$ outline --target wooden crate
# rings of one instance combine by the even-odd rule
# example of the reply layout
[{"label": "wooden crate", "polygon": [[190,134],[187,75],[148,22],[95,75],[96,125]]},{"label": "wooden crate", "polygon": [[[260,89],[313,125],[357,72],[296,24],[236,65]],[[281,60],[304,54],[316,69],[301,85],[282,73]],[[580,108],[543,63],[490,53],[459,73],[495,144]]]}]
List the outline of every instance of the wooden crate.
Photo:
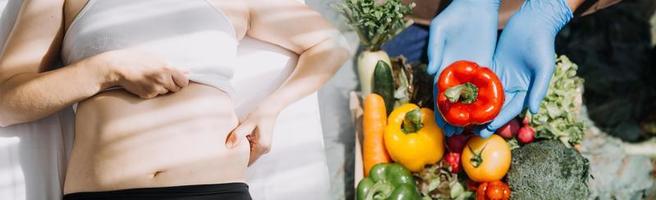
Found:
[{"label": "wooden crate", "polygon": [[360,94],[354,91],[350,93],[349,103],[352,119],[354,123],[355,130],[354,134],[355,140],[355,147],[354,156],[355,160],[354,169],[354,187],[357,188],[359,181],[363,179],[364,175],[362,156],[361,142],[363,138],[362,126],[363,114],[363,110],[361,102]]}]

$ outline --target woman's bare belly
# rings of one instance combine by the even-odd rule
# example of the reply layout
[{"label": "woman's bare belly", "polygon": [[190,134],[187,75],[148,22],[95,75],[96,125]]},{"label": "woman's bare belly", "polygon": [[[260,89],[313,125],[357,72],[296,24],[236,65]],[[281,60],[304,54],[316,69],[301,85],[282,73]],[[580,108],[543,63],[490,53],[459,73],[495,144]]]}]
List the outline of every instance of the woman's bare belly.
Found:
[{"label": "woman's bare belly", "polygon": [[64,193],[116,190],[120,189],[220,183],[244,181],[249,153],[248,141],[233,149],[227,149],[224,144],[228,134],[238,123],[231,100],[224,92],[211,87],[190,82],[190,85],[178,92],[146,100],[137,97],[123,90],[114,90],[101,93],[78,104],[76,119],[75,140],[67,172]]}]

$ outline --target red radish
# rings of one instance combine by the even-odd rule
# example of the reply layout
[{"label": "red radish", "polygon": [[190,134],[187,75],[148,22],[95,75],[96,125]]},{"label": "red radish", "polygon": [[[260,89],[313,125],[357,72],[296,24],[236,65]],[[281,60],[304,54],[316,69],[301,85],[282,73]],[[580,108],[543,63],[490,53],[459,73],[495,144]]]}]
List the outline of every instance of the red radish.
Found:
[{"label": "red radish", "polygon": [[535,137],[535,130],[530,126],[522,126],[524,127],[520,128],[517,136],[518,141],[524,144],[530,143],[534,141]]},{"label": "red radish", "polygon": [[461,157],[460,153],[449,152],[446,156],[445,158],[445,162],[451,167],[451,172],[454,173],[458,173],[460,170],[460,157]]},{"label": "red radish", "polygon": [[529,114],[527,114],[522,120],[522,125],[524,126],[528,126],[530,122],[531,118]]},{"label": "red radish", "polygon": [[460,153],[457,153],[452,152],[448,153],[444,159],[444,160],[450,167],[451,173],[458,173],[460,170],[461,169],[460,165],[460,157],[461,157]]},{"label": "red radish", "polygon": [[448,138],[447,139],[447,146],[450,152],[452,152],[461,153],[464,148],[465,144],[466,144],[467,138],[464,134],[459,134],[461,135],[455,135]]},{"label": "red radish", "polygon": [[510,139],[514,137],[518,134],[517,133],[520,128],[520,124],[518,121],[518,120],[513,119],[499,129],[498,129],[496,133],[502,137],[506,139]]}]

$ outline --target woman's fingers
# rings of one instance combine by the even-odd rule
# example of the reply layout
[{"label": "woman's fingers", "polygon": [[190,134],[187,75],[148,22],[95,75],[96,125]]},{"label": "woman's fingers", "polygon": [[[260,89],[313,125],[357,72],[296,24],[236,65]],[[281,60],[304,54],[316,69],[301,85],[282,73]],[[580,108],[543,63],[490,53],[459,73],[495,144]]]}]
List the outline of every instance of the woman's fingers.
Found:
[{"label": "woman's fingers", "polygon": [[153,84],[152,85],[143,87],[146,89],[141,90],[137,95],[144,99],[148,99],[153,98],[157,96],[162,94],[166,94],[168,91],[168,90],[161,86],[160,86]]},{"label": "woman's fingers", "polygon": [[189,82],[187,77],[184,72],[174,68],[168,67],[164,67],[159,69],[150,75],[154,78],[146,79],[142,79],[142,81],[136,83],[146,89],[141,92],[144,94],[136,94],[139,96],[146,99],[153,98],[157,96],[166,94],[170,92],[178,92],[184,87],[188,86]]},{"label": "woman's fingers", "polygon": [[[435,120],[439,127],[442,129],[443,133],[446,137],[450,137],[454,135],[458,135],[462,133],[464,129],[461,127],[456,127],[449,124],[444,120],[439,110],[439,108],[435,103],[434,105],[435,110],[434,114]],[[436,95],[438,94],[437,88],[434,83],[433,86],[433,95],[434,99],[438,99]],[[438,81],[437,80],[437,77],[436,77],[434,82]]]},{"label": "woman's fingers", "polygon": [[440,27],[440,25],[433,22],[430,27],[430,32],[428,46],[428,58],[429,62],[427,70],[428,74],[438,76],[440,75],[438,73],[442,64],[443,55],[445,43],[443,28]]},{"label": "woman's fingers", "polygon": [[169,63],[166,58],[153,54],[144,53],[138,49],[132,49],[128,50],[120,50],[107,52],[99,55],[100,61],[105,62],[111,66],[121,78],[118,83],[118,85],[130,92],[142,98],[153,98],[159,95],[165,94],[169,92],[176,92],[189,85],[189,80],[185,70],[179,69]]},{"label": "woman's fingers", "polygon": [[182,88],[176,84],[172,75],[170,76],[168,76],[167,80],[163,83],[164,87],[168,90],[172,92],[177,92]]},{"label": "woman's fingers", "polygon": [[255,129],[251,135],[247,136],[251,145],[251,155],[249,159],[249,163],[248,166],[252,165],[256,161],[263,155],[269,153],[271,149],[272,143],[272,133],[273,129],[272,128],[273,125],[265,124],[267,123],[262,123]]},{"label": "woman's fingers", "polygon": [[189,82],[188,76],[188,72],[182,71],[175,69],[171,71],[171,75],[173,80],[178,87],[183,88],[187,86],[188,86]]},{"label": "woman's fingers", "polygon": [[271,149],[272,143],[272,124],[264,123],[262,123],[258,129],[257,133],[258,133],[259,138],[258,139],[258,146],[263,154],[269,153]]},{"label": "woman's fingers", "polygon": [[506,93],[506,99],[503,107],[498,116],[490,123],[484,128],[479,131],[479,135],[484,138],[491,136],[496,130],[521,113],[522,109],[524,108],[524,104],[526,96],[527,95],[525,91],[519,91],[521,92],[510,93]]},{"label": "woman's fingers", "polygon": [[169,88],[168,90],[165,86],[157,86],[155,91],[156,95],[156,96],[161,95],[167,94],[169,92]]},{"label": "woman's fingers", "polygon": [[255,125],[247,122],[248,123],[243,123],[239,125],[232,131],[231,132],[226,139],[225,144],[227,148],[231,149],[236,147],[240,144],[242,140],[252,133],[253,133],[255,129]]},{"label": "woman's fingers", "polygon": [[270,148],[271,147],[264,144],[260,141],[262,139],[255,139],[258,137],[249,137],[249,140],[251,145],[251,149],[248,166],[250,166],[255,162],[263,155],[269,152]]},{"label": "woman's fingers", "polygon": [[538,113],[541,103],[543,99],[546,95],[550,84],[551,79],[554,73],[555,67],[555,62],[554,51],[550,49],[551,50],[546,51],[546,55],[534,60],[537,60],[534,67],[536,70],[530,88],[528,95],[528,102],[529,111],[533,114]]}]

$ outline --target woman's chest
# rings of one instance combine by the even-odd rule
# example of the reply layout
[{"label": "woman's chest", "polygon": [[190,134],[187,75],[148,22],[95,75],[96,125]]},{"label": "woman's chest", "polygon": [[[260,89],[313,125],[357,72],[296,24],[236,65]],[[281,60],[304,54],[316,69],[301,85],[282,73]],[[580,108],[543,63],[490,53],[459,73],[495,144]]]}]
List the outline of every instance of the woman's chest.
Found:
[{"label": "woman's chest", "polygon": [[[241,1],[211,0],[193,0],[196,1],[204,1],[203,4],[223,14],[230,23],[235,33],[238,40],[242,39],[246,34],[248,26],[248,20],[249,10],[248,6],[245,2]],[[109,1],[107,0],[66,0],[64,7],[64,17],[65,31],[68,30],[79,15],[83,14],[82,12],[89,3],[96,3],[90,1]],[[159,8],[151,6],[145,7],[140,7],[139,1],[131,0],[129,4],[118,6],[120,8],[128,8],[130,12],[135,14],[144,13],[143,11],[157,9]],[[111,13],[120,13],[120,11],[124,11],[127,9],[115,9],[115,12],[108,12],[107,18],[124,18],[127,16],[121,15],[119,16],[115,15],[111,15]],[[183,2],[176,6],[178,11],[192,4]],[[160,12],[164,15],[168,13],[171,17],[177,14],[172,12],[168,12],[164,9]],[[183,23],[179,23],[181,27],[186,25]],[[130,20],[136,21],[139,19],[127,19]],[[198,20],[206,20],[204,19],[195,19]]]},{"label": "woman's chest", "polygon": [[72,0],[70,4],[65,5],[71,9],[81,7],[75,3],[84,3],[70,23],[63,39],[62,48],[62,57],[65,63],[72,63],[104,52],[121,49],[136,49],[156,54],[167,59],[170,64],[184,66],[191,68],[224,65],[229,65],[235,56],[239,36],[233,22],[237,5],[231,6],[222,1],[222,6],[228,8],[229,12],[217,8],[212,0],[96,0],[80,1]]}]

